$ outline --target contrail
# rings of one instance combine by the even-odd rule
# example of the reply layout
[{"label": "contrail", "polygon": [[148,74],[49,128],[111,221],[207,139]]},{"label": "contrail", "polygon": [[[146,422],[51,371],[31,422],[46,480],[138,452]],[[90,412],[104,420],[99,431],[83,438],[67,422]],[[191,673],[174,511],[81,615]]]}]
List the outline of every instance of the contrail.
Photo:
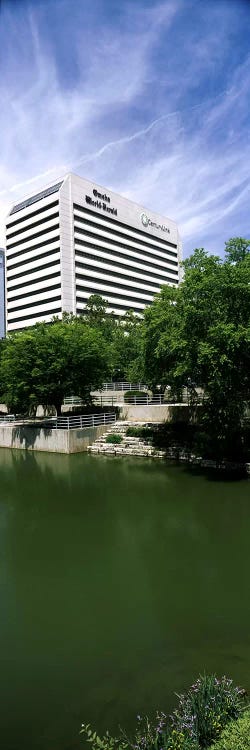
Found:
[{"label": "contrail", "polygon": [[[46,177],[55,172],[56,168],[57,167],[54,167],[50,169],[33,177],[20,182],[13,185],[9,188],[3,189],[5,190],[0,191],[0,196],[13,192],[26,185],[32,184],[32,183],[37,181],[38,180]],[[64,164],[63,167],[60,167],[60,171],[64,170],[66,168]]]},{"label": "contrail", "polygon": [[[176,115],[180,113],[183,110],[177,110],[170,113],[163,115],[158,118],[154,120],[146,127],[135,132],[135,133],[107,143],[97,151],[83,156],[72,165],[77,166],[100,157],[106,151],[112,147],[122,145],[133,141],[140,137],[149,133],[158,123]],[[203,104],[198,104],[188,108],[190,110],[194,110],[205,105]]]},{"label": "contrail", "polygon": [[[178,109],[174,111],[163,115],[155,119],[147,126],[131,134],[109,142],[96,151],[82,156],[74,162],[62,165],[58,168],[54,167],[31,178],[15,184],[9,188],[0,191],[0,196],[2,196],[14,192],[20,188],[29,185],[54,173],[57,168],[57,173],[61,174],[64,172],[70,171],[75,167],[79,166],[89,161],[93,161],[101,156],[108,150],[114,147],[129,143],[149,133],[154,127],[160,123],[186,111],[193,111],[209,105],[207,101],[186,108],[185,110]],[[226,89],[212,99],[217,99],[225,94],[229,95],[229,90]]]}]

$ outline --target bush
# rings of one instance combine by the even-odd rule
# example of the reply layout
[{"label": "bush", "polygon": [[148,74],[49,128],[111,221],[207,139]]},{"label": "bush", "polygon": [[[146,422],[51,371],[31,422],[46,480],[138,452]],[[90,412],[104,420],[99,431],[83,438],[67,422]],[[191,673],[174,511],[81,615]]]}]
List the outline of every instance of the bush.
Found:
[{"label": "bush", "polygon": [[152,438],[154,433],[153,429],[145,427],[134,427],[132,426],[127,428],[126,432],[126,436],[135,437],[140,437],[144,439]]},{"label": "bush", "polygon": [[124,392],[124,401],[127,402],[128,402],[134,398],[134,397],[143,398],[146,400],[148,393],[147,391],[134,390],[131,390]]},{"label": "bush", "polygon": [[116,434],[112,433],[106,436],[106,443],[119,444],[121,443],[123,439],[121,435],[120,434]]},{"label": "bush", "polygon": [[250,750],[250,710],[247,710],[238,720],[231,722],[223,731],[219,740],[212,746],[210,750]]},{"label": "bush", "polygon": [[188,733],[190,737],[196,740],[201,748],[209,746],[213,741],[217,739],[223,729],[230,720],[238,718],[243,704],[243,697],[245,693],[240,688],[233,686],[232,680],[227,679],[225,676],[220,679],[213,675],[211,676],[203,675],[192,686],[186,694],[179,697],[179,706],[175,711],[173,715],[173,721],[176,729],[181,732]]}]

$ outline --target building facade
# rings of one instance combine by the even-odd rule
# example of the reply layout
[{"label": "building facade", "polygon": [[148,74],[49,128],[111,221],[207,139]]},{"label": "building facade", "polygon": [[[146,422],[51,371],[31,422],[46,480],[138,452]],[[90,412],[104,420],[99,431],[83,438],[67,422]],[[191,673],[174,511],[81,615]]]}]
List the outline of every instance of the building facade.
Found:
[{"label": "building facade", "polygon": [[3,249],[0,249],[0,338],[4,338],[6,333],[5,314],[5,253]]},{"label": "building facade", "polygon": [[113,311],[117,317],[132,309],[139,314],[149,305],[163,284],[178,285],[180,278],[181,244],[177,227],[173,221],[147,210],[115,193],[70,173],[63,179],[13,206],[6,220],[6,291],[7,331],[17,330],[44,320],[48,322],[56,314],[60,319],[64,311],[79,315],[84,314],[85,305],[90,295],[97,293],[107,301],[109,312]]}]

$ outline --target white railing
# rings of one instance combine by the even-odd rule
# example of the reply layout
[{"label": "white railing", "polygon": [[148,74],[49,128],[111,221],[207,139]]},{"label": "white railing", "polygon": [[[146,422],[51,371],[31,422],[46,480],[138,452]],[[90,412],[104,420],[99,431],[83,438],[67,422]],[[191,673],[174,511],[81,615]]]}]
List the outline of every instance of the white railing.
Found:
[{"label": "white railing", "polygon": [[102,394],[102,393],[99,395],[95,395],[94,394],[93,399],[96,405],[106,406],[107,405],[113,406],[116,405],[122,405],[124,402],[124,397],[122,393],[119,397],[119,395],[107,396]]},{"label": "white railing", "polygon": [[14,422],[16,419],[15,415],[11,414],[6,415],[0,416],[0,422],[8,423],[9,422]]},{"label": "white railing", "polygon": [[164,394],[149,395],[145,393],[145,396],[132,396],[134,395],[129,396],[124,399],[124,404],[145,405],[149,405],[158,404],[160,405],[164,403]]},{"label": "white railing", "polygon": [[51,420],[51,427],[54,429],[64,429],[68,430],[73,429],[79,429],[101,425],[106,425],[114,423],[116,420],[116,413],[98,413],[100,414],[82,415],[74,415],[67,417],[58,417]]},{"label": "white railing", "polygon": [[106,382],[108,383],[103,383],[102,388],[99,390],[104,391],[119,391],[140,390],[147,390],[148,386],[144,384],[140,383],[120,382]]},{"label": "white railing", "polygon": [[128,404],[141,405],[147,405],[160,404],[167,403],[165,396],[162,394],[157,394],[151,396],[145,393],[145,395],[139,396],[127,396],[125,400],[123,394],[119,395],[121,396],[116,395],[112,396],[101,395],[99,396],[95,396],[95,402],[103,406],[108,405],[114,406],[115,405],[124,405]]},{"label": "white railing", "polygon": [[64,398],[63,405],[82,405],[82,400],[80,397],[72,395]]}]

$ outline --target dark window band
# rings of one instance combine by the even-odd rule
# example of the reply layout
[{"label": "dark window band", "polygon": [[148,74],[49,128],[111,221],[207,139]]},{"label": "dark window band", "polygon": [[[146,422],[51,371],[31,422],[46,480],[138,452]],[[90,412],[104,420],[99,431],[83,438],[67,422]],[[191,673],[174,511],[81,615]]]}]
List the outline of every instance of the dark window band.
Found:
[{"label": "dark window band", "polygon": [[[28,292],[22,293],[13,297],[8,297],[8,304],[21,300],[25,298],[40,294],[41,295],[45,292],[53,290],[60,289],[61,286],[60,282],[59,284],[55,284],[49,287],[43,288],[38,289],[33,291],[31,290]],[[48,302],[50,302],[50,298],[48,298]],[[28,304],[27,307],[29,306]]]},{"label": "dark window band", "polygon": [[[127,305],[126,303],[122,304],[108,302],[108,307],[114,309],[118,309],[123,310],[121,309],[127,308],[128,310],[132,310],[137,312],[141,314],[142,315],[144,311],[145,310],[141,308],[137,308],[133,303],[133,305],[129,304]],[[79,308],[76,309],[77,314],[81,314],[85,311]],[[87,297],[86,300],[82,300],[82,301],[85,305],[88,301]]]},{"label": "dark window band", "polygon": [[177,249],[177,245],[173,243],[167,241],[161,238],[151,234],[142,230],[139,230],[123,222],[113,219],[110,214],[108,217],[104,215],[91,210],[77,204],[73,204],[73,207],[81,212],[87,213],[89,215],[97,218],[107,222],[107,221],[112,222],[112,225],[126,229],[132,231],[137,234],[153,240],[158,239],[163,244],[167,247],[169,246]]},{"label": "dark window band", "polygon": [[57,199],[51,203],[27,214],[24,216],[20,217],[14,221],[6,225],[7,230],[11,229],[14,226],[22,222],[26,222],[30,219],[43,213],[46,211],[59,205],[59,200]]},{"label": "dark window band", "polygon": [[[145,241],[129,235],[108,227],[107,228],[95,223],[74,215],[74,221],[82,222],[86,229],[85,230],[75,225],[74,227],[75,233],[77,232],[88,235],[91,237],[97,238],[97,234],[89,231],[86,227],[90,226],[100,230],[107,234],[108,232],[112,234],[116,237],[119,237],[127,242],[128,241],[137,243],[140,247],[135,248],[129,245],[128,249],[135,251],[142,252],[148,255],[153,255],[146,249],[152,249],[157,251],[166,252],[166,248],[162,248],[157,245],[150,243],[145,244]],[[124,246],[118,241],[113,240],[106,237],[102,237],[100,234],[100,239],[114,244],[121,248]],[[168,249],[168,254],[172,256],[177,258],[177,254]],[[178,265],[178,261],[176,259],[175,261],[169,260],[169,262],[173,264]],[[158,256],[162,262],[164,260],[162,256]],[[131,226],[131,231],[134,231]],[[157,257],[156,253],[154,257]]]},{"label": "dark window band", "polygon": [[7,283],[14,279],[22,277],[22,276],[33,275],[40,271],[43,271],[45,268],[54,267],[58,265],[60,268],[60,261],[58,258],[58,261],[52,261],[48,263],[42,265],[35,268],[29,269],[23,272],[16,274],[14,274],[14,276],[9,275],[8,278]]},{"label": "dark window band", "polygon": [[[99,278],[91,276],[84,274],[83,278],[78,274],[76,274],[76,279],[83,279],[83,281],[95,282],[96,284],[101,285],[117,287],[127,291],[132,291],[138,294],[140,293],[145,294],[149,294],[153,295],[155,293],[146,289],[141,288],[140,286],[136,286],[136,287],[114,281],[110,281],[103,278]],[[76,291],[81,291],[82,286],[76,285]],[[159,289],[154,292],[160,291],[160,287],[157,283],[153,286],[159,287]]]},{"label": "dark window band", "polygon": [[[141,258],[129,256],[121,252],[115,251],[104,246],[95,246],[87,242],[76,239],[75,242],[88,249],[92,249],[96,252],[104,252],[117,258],[121,258],[130,262],[139,263],[150,267],[154,267],[154,262],[155,261],[150,262]],[[108,261],[100,256],[95,256],[79,250],[75,246],[75,253],[84,257],[91,257],[101,261],[104,260]],[[167,269],[165,265],[164,266],[156,265],[155,268],[159,270],[164,272],[168,271],[178,276],[178,270],[174,269]],[[111,258],[111,264],[113,261]]]},{"label": "dark window band", "polygon": [[61,301],[61,294],[51,298],[43,300],[35,300],[35,301],[31,303],[27,303],[23,305],[17,305],[17,306],[10,309],[9,307],[8,314],[12,314],[12,312],[16,312],[23,309],[26,310],[26,309],[35,307],[47,303],[48,305],[53,302]]},{"label": "dark window band", "polygon": [[[123,273],[120,274],[120,276],[128,276],[131,280],[131,276],[136,279],[139,278],[142,282],[143,280],[140,275],[143,274],[152,278],[153,275],[157,276],[157,272],[154,274],[144,270],[133,267],[127,266],[123,264],[116,261],[112,261],[112,266],[118,267],[123,269]],[[88,269],[89,271],[93,270],[101,272],[102,271],[108,275],[112,275],[107,266],[108,260],[100,260],[99,270],[97,266],[90,266],[81,262],[76,259],[76,269],[81,268]],[[176,283],[177,279],[165,275],[157,278],[158,283],[166,281]],[[92,261],[94,256],[89,256],[85,253],[85,257],[90,257]]]},{"label": "dark window band", "polygon": [[[10,287],[9,288],[7,283],[7,289],[9,292],[13,291],[17,289],[21,289],[30,288],[31,283],[32,284],[39,283],[39,281],[45,281],[60,277],[60,270],[55,273],[51,273],[50,275],[46,275],[36,280],[33,279],[27,282],[15,284]],[[35,292],[31,289],[29,293],[27,294],[34,294]],[[48,285],[47,289],[51,289],[53,287],[49,286]],[[18,279],[18,274],[17,277]]]},{"label": "dark window band", "polygon": [[10,320],[9,318],[8,323],[10,326],[14,323],[19,322],[24,322],[25,318],[30,319],[38,318],[39,316],[41,319],[41,323],[44,318],[44,315],[55,315],[59,313],[61,313],[61,307],[48,311],[49,312],[44,312],[44,311],[40,313],[39,312],[25,316],[18,317]]},{"label": "dark window band", "polygon": [[33,258],[28,258],[11,265],[11,266],[7,264],[7,270],[10,271],[15,268],[21,267],[25,265],[36,261],[42,258],[51,256],[53,254],[58,251],[59,253],[59,248],[52,248],[52,249],[40,254],[35,255]]},{"label": "dark window band", "polygon": [[[119,299],[123,298],[122,293],[115,293],[108,291],[108,292],[101,290],[99,292],[95,289],[90,287],[82,290],[82,295],[76,296],[76,302],[84,301],[86,293],[94,294],[98,294],[104,298],[106,294],[110,298]],[[146,305],[151,304],[151,300],[147,300],[136,298],[131,299],[128,297],[124,297],[124,303],[133,306],[137,304]]]},{"label": "dark window band", "polygon": [[[59,214],[57,210],[57,212],[52,214],[47,217],[41,219],[28,225],[29,226],[23,226],[15,231],[10,233],[8,233],[7,240],[7,244],[10,238],[17,236],[38,226],[46,224],[45,223],[45,222],[57,219],[59,223]],[[22,241],[20,237],[20,242]]]},{"label": "dark window band", "polygon": [[[59,230],[59,223],[58,223],[53,226],[48,228],[44,228],[44,229],[31,235],[30,235],[26,238],[8,244],[8,240],[6,246],[8,251],[9,250],[15,247],[20,246],[21,243],[29,242],[42,236],[46,234],[48,234],[56,230]],[[50,240],[49,240],[46,241],[47,245]],[[19,255],[21,251],[22,252],[22,250],[20,250]],[[24,248],[23,252],[25,252]],[[13,257],[14,253],[13,255],[10,257]]]}]

